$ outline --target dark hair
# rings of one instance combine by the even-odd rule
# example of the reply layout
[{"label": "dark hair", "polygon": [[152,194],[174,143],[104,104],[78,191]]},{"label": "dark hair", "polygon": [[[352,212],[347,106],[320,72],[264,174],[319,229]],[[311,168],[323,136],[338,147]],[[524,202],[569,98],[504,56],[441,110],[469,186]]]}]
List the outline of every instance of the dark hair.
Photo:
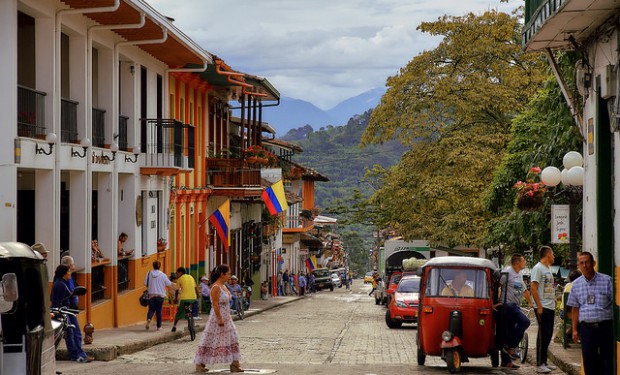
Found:
[{"label": "dark hair", "polygon": [[576,270],[572,271],[571,271],[568,277],[568,280],[571,282],[575,281],[578,278],[582,275],[580,271]]},{"label": "dark hair", "polygon": [[69,268],[67,265],[61,264],[59,265],[58,265],[54,273],[54,279],[61,278],[62,278],[66,275],[69,270]]},{"label": "dark hair", "polygon": [[155,270],[159,270],[161,266],[161,264],[158,260],[154,260],[156,261],[153,261],[153,267]]},{"label": "dark hair", "polygon": [[592,254],[593,253],[591,253],[587,251],[583,251],[578,254],[578,256],[587,256],[589,257],[591,262],[594,263],[594,258]]},{"label": "dark hair", "polygon": [[521,260],[523,257],[523,255],[518,253],[516,253],[512,255],[511,260],[511,265],[514,265],[521,261]]},{"label": "dark hair", "polygon": [[221,264],[213,269],[211,273],[210,280],[211,283],[214,283],[216,280],[220,278],[220,276],[230,271],[230,267],[226,264]]},{"label": "dark hair", "polygon": [[545,257],[552,249],[548,246],[541,246],[540,250],[540,257],[541,259]]},{"label": "dark hair", "polygon": [[128,237],[128,235],[126,233],[122,232],[121,233],[119,236],[119,239],[123,237]]},{"label": "dark hair", "polygon": [[185,274],[186,273],[186,269],[183,267],[179,267],[179,269],[178,267],[176,271],[178,275],[180,272],[181,274]]}]

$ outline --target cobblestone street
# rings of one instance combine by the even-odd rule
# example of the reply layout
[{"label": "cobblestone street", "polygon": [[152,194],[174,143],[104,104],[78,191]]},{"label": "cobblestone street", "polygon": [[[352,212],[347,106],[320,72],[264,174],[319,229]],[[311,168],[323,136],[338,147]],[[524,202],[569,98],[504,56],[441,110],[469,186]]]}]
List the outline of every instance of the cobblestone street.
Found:
[{"label": "cobblestone street", "polygon": [[[343,288],[316,293],[297,301],[236,322],[241,341],[242,365],[248,369],[248,373],[262,373],[273,372],[298,375],[313,374],[441,374],[448,373],[445,363],[438,357],[427,357],[425,368],[416,364],[416,326],[406,324],[400,329],[389,329],[384,322],[385,307],[375,305],[373,298],[366,295],[371,287],[356,280],[352,292]],[[191,373],[193,369],[192,360],[198,341],[191,342],[186,337],[172,342],[155,346],[110,362],[95,362],[83,365],[69,362],[59,362],[59,369],[65,374],[82,374],[87,371],[96,374],[113,374],[130,373],[134,375],[155,373]],[[462,373],[479,374],[501,374],[514,371],[491,368],[490,358],[473,360],[463,366]],[[535,368],[524,363],[518,374],[535,374]],[[228,368],[223,364],[214,366],[215,370]],[[559,370],[553,374],[562,374]]]}]

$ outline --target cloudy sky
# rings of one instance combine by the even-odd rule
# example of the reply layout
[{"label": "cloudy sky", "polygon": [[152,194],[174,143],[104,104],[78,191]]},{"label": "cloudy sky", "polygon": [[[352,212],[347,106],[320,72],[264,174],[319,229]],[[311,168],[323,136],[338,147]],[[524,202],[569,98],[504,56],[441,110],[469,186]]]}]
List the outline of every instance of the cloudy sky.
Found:
[{"label": "cloudy sky", "polygon": [[323,109],[329,109],[341,101],[376,87],[383,87],[387,77],[394,74],[417,54],[438,44],[438,39],[415,30],[422,21],[432,21],[443,15],[462,15],[468,12],[480,13],[492,8],[508,12],[523,4],[523,0],[511,0],[508,4],[495,0],[256,0],[146,0],[150,5],[161,13],[174,18],[176,26],[208,51],[219,56],[234,69],[266,78],[285,96],[308,101]]}]

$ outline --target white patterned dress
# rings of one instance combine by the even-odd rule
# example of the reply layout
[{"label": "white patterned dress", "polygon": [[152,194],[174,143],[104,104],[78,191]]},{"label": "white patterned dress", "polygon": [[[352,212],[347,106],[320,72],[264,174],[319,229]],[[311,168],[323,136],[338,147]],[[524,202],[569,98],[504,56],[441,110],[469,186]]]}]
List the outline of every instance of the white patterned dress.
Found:
[{"label": "white patterned dress", "polygon": [[201,336],[198,348],[194,360],[194,364],[198,364],[211,365],[217,363],[224,363],[228,364],[241,359],[238,335],[230,313],[230,302],[231,296],[227,288],[220,288],[219,307],[221,316],[224,323],[223,327],[218,325],[216,314],[212,311],[208,319],[205,328]]}]

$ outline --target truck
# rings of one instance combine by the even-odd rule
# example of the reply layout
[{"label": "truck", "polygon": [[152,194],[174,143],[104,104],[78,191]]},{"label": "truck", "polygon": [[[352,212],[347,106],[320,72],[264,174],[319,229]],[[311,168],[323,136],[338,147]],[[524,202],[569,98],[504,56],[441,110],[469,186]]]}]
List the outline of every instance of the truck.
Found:
[{"label": "truck", "polygon": [[427,242],[422,240],[407,242],[400,240],[387,240],[379,254],[380,255],[379,264],[383,265],[382,283],[375,292],[375,300],[377,304],[383,304],[388,305],[391,297],[404,271],[403,265],[403,261],[413,258],[422,260],[426,260],[431,252]]},{"label": "truck", "polygon": [[313,270],[313,274],[315,278],[314,283],[314,290],[317,291],[324,289],[329,289],[333,292],[334,286],[331,280],[331,271],[327,268],[317,268]]}]

